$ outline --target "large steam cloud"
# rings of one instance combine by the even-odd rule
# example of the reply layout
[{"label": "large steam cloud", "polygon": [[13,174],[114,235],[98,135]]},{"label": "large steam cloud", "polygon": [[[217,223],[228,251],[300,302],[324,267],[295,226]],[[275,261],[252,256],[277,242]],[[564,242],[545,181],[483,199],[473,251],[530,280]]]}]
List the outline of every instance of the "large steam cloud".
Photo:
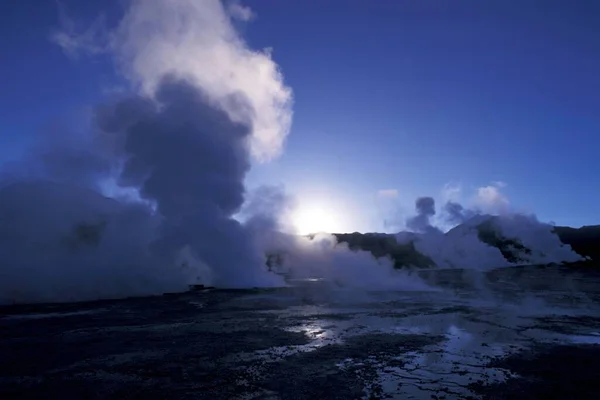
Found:
[{"label": "large steam cloud", "polygon": [[[433,225],[431,219],[436,214],[434,198],[423,197],[416,200],[415,207],[416,215],[407,219],[406,227],[412,232],[401,232],[396,235],[397,241],[402,244],[412,242],[416,251],[428,257],[437,267],[448,268],[487,269],[513,265],[558,263],[579,261],[583,258],[573,251],[570,246],[562,244],[551,225],[540,222],[534,215],[527,215],[511,211],[507,197],[500,192],[505,183],[497,183],[477,189],[472,207],[464,207],[455,199],[449,199],[443,206],[441,220],[453,227],[445,233]],[[452,189],[453,195],[457,195],[457,189]]]},{"label": "large steam cloud", "polygon": [[[375,259],[368,251],[354,251],[328,234],[310,238],[296,236],[286,219],[293,204],[280,188],[262,188],[248,197],[243,183],[252,163],[278,156],[290,128],[292,95],[269,53],[250,50],[232,26],[231,18],[250,20],[252,11],[240,5],[226,10],[218,0],[185,0],[157,1],[131,0],[123,18],[110,30],[100,20],[82,34],[73,31],[64,14],[65,29],[52,37],[70,56],[81,53],[110,56],[121,73],[128,78],[132,88],[116,100],[96,106],[90,130],[83,132],[56,131],[39,139],[21,162],[3,166],[0,172],[0,303],[85,300],[155,294],[187,290],[190,284],[200,283],[225,287],[265,287],[286,285],[283,275],[292,278],[319,277],[348,288],[426,289],[422,282],[394,269],[390,258]],[[465,208],[456,201],[445,204],[441,217],[458,226],[446,233],[436,227],[435,199],[424,196],[416,201],[416,215],[406,223],[414,233],[398,235],[400,244],[411,240],[413,248],[441,267],[487,268],[509,264],[566,261],[579,258],[535,218],[507,213],[509,205],[498,184],[479,189],[475,208]],[[497,219],[483,213],[492,210],[502,214]]]},{"label": "large steam cloud", "polygon": [[[381,263],[365,252],[356,254],[331,240],[310,240],[292,235],[284,221],[290,201],[278,188],[262,188],[246,203],[244,179],[253,162],[279,155],[291,122],[291,93],[268,52],[252,52],[237,34],[223,5],[218,1],[173,0],[168,2],[132,0],[122,20],[111,31],[98,22],[81,35],[71,30],[66,15],[62,16],[68,30],[54,33],[53,39],[70,55],[85,53],[109,55],[132,84],[132,90],[117,100],[96,106],[90,130],[83,133],[57,132],[50,140],[41,138],[21,162],[2,168],[0,183],[0,263],[3,272],[0,282],[0,303],[85,300],[155,294],[187,290],[190,284],[200,283],[225,287],[260,287],[286,285],[280,274],[274,273],[269,257],[285,256],[289,276],[302,277],[318,275],[348,286],[374,285],[401,276],[388,265],[373,272]],[[235,217],[244,214],[243,224]]]},{"label": "large steam cloud", "polygon": [[[291,90],[284,85],[280,73],[268,53],[251,51],[236,33],[221,2],[177,0],[168,2],[132,1],[116,29],[103,31],[96,23],[93,34],[68,31],[53,36],[71,53],[79,51],[109,54],[138,91],[96,109],[92,130],[84,134],[61,134],[50,140],[40,140],[21,162],[2,169],[0,212],[0,263],[3,269],[0,291],[2,302],[78,300],[148,294],[186,290],[189,284],[202,283],[230,287],[283,285],[282,278],[265,270],[264,256],[250,230],[231,217],[239,211],[245,199],[244,180],[253,156],[261,160],[279,154],[291,121]],[[133,191],[141,201],[133,202],[107,198],[97,192],[109,182],[115,183],[119,193]]]},{"label": "large steam cloud", "polygon": [[[170,75],[185,79],[196,87],[201,87],[212,105],[225,111],[234,122],[252,125],[251,148],[253,155],[259,159],[268,159],[280,153],[292,121],[292,90],[285,85],[277,64],[272,60],[269,50],[257,51],[250,49],[239,35],[232,24],[231,17],[248,21],[253,14],[250,9],[238,3],[227,8],[218,0],[180,0],[162,1],[128,0],[128,7],[123,17],[114,29],[104,27],[104,19],[100,18],[87,30],[81,33],[73,31],[72,24],[66,15],[62,13],[63,28],[53,34],[52,39],[71,56],[83,53],[108,53],[113,59],[117,67],[142,94],[152,97],[157,92],[165,75]],[[236,101],[240,95],[246,100],[241,104]]]},{"label": "large steam cloud", "polygon": [[[110,136],[111,151],[77,153],[70,147],[54,147],[33,160],[44,167],[42,177],[31,173],[25,180],[22,174],[3,187],[0,205],[2,247],[1,264],[8,266],[9,279],[3,279],[1,292],[10,299],[53,300],[64,296],[76,300],[90,298],[159,293],[174,290],[185,290],[189,284],[201,282],[230,287],[242,287],[282,285],[281,278],[264,270],[264,259],[248,230],[232,217],[244,203],[244,177],[250,166],[249,140],[251,127],[233,122],[225,112],[210,104],[208,97],[198,88],[186,81],[164,77],[152,99],[134,95],[110,106],[101,108],[96,118],[97,134]],[[135,188],[145,203],[130,204],[108,199],[93,191],[98,171],[115,171],[118,186]],[[185,249],[186,262],[177,263]],[[64,173],[74,169],[78,172],[76,176]],[[94,162],[85,162],[92,153]],[[243,105],[243,97],[235,100]],[[35,164],[30,159],[26,167]]]}]

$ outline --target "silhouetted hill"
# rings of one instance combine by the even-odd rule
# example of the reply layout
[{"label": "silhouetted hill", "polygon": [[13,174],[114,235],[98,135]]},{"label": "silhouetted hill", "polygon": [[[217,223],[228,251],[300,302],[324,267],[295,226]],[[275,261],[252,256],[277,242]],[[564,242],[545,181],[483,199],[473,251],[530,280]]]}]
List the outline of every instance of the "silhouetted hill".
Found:
[{"label": "silhouetted hill", "polygon": [[559,226],[555,227],[554,231],[559,237],[562,242],[571,246],[575,252],[585,257],[589,257],[596,261],[600,261],[600,225],[596,225],[592,226],[584,226],[580,228],[575,228]]},{"label": "silhouetted hill", "polygon": [[371,252],[377,258],[388,256],[392,259],[396,268],[404,266],[412,266],[421,268],[432,267],[436,264],[428,257],[418,252],[415,248],[413,242],[403,244],[399,244],[393,235],[374,233],[367,233],[363,234],[355,232],[348,234],[334,234],[339,242],[347,243],[351,250],[363,250]]},{"label": "silhouetted hill", "polygon": [[[436,265],[432,259],[416,250],[413,239],[403,243],[398,243],[395,235],[376,233],[356,233],[334,234],[339,243],[346,243],[351,250],[362,250],[371,252],[377,258],[389,256],[392,260],[396,268],[411,266],[422,268],[432,267]],[[575,252],[584,257],[588,257],[594,260],[600,260],[600,225],[595,226],[586,226],[579,228],[564,227],[558,226],[553,229],[563,244],[570,245]],[[531,254],[531,250],[524,246],[519,240],[502,237],[494,228],[494,216],[476,225],[479,240],[491,246],[498,248],[506,260],[512,263],[522,262],[527,258],[523,255]]]},{"label": "silhouetted hill", "polygon": [[519,263],[524,261],[519,255],[526,255],[531,254],[531,250],[524,246],[519,240],[512,238],[507,238],[500,235],[497,229],[495,229],[494,224],[496,218],[493,217],[477,226],[478,236],[480,241],[494,247],[498,248],[506,260],[512,263]]}]

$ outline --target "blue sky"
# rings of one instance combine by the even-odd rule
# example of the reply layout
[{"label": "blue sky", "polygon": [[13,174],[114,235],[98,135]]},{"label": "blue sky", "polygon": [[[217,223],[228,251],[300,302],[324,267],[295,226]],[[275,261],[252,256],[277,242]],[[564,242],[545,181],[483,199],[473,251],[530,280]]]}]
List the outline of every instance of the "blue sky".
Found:
[{"label": "blue sky", "polygon": [[[252,48],[273,47],[273,57],[294,92],[294,121],[283,155],[275,161],[255,167],[248,178],[250,187],[265,183],[282,183],[303,202],[325,203],[347,217],[341,225],[343,230],[381,230],[383,217],[377,191],[395,188],[399,195],[394,201],[401,209],[408,209],[418,195],[438,196],[448,182],[461,183],[466,199],[479,187],[497,181],[508,183],[502,190],[516,209],[536,213],[541,219],[574,226],[599,223],[598,217],[600,120],[600,3],[585,1],[394,1],[283,1],[259,0],[246,2],[258,17],[239,26],[243,36]],[[48,37],[60,25],[55,2],[40,0],[25,0],[0,4],[0,41],[4,55],[0,64],[0,118],[2,125],[0,156],[4,161],[18,156],[34,133],[62,120],[75,125],[106,91],[121,82],[110,63],[102,58],[69,59]],[[103,9],[110,19],[120,9],[117,1],[63,1],[76,23],[86,26]]]}]

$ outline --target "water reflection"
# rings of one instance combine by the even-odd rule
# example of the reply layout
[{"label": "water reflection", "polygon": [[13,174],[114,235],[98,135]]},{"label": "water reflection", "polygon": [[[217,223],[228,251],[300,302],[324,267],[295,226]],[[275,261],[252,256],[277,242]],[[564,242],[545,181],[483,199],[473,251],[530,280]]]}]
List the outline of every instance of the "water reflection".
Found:
[{"label": "water reflection", "polygon": [[[405,352],[401,349],[390,349],[390,353],[397,353],[391,364],[373,356],[362,359],[349,358],[335,364],[342,370],[376,370],[376,378],[365,383],[365,397],[376,391],[385,393],[393,398],[427,398],[441,388],[449,396],[475,396],[470,388],[473,383],[495,384],[517,376],[508,370],[488,367],[492,360],[520,352],[540,343],[555,343],[600,344],[600,333],[586,332],[584,326],[578,327],[580,334],[567,334],[556,327],[572,325],[568,318],[580,315],[589,315],[591,308],[568,302],[559,303],[545,292],[503,296],[488,295],[480,297],[447,292],[382,293],[346,292],[338,297],[330,293],[320,299],[327,304],[293,307],[281,311],[282,316],[302,318],[287,329],[305,334],[310,340],[309,345],[295,346],[293,352],[313,351],[329,344],[343,344],[353,336],[377,333],[396,335],[424,335],[444,339],[415,351]],[[552,316],[552,326],[539,322]]]}]

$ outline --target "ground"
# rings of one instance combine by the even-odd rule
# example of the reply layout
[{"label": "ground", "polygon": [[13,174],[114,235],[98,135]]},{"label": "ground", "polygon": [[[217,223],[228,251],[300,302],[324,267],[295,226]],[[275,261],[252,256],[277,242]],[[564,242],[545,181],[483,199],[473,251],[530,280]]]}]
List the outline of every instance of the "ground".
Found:
[{"label": "ground", "polygon": [[553,268],[504,268],[486,273],[455,270],[418,272],[433,287],[430,291],[379,292],[334,288],[326,282],[313,281],[297,282],[294,287],[270,290],[210,291],[168,295],[158,297],[72,304],[1,307],[0,314],[0,399],[354,399],[508,399],[595,398],[600,384],[600,273]]}]

